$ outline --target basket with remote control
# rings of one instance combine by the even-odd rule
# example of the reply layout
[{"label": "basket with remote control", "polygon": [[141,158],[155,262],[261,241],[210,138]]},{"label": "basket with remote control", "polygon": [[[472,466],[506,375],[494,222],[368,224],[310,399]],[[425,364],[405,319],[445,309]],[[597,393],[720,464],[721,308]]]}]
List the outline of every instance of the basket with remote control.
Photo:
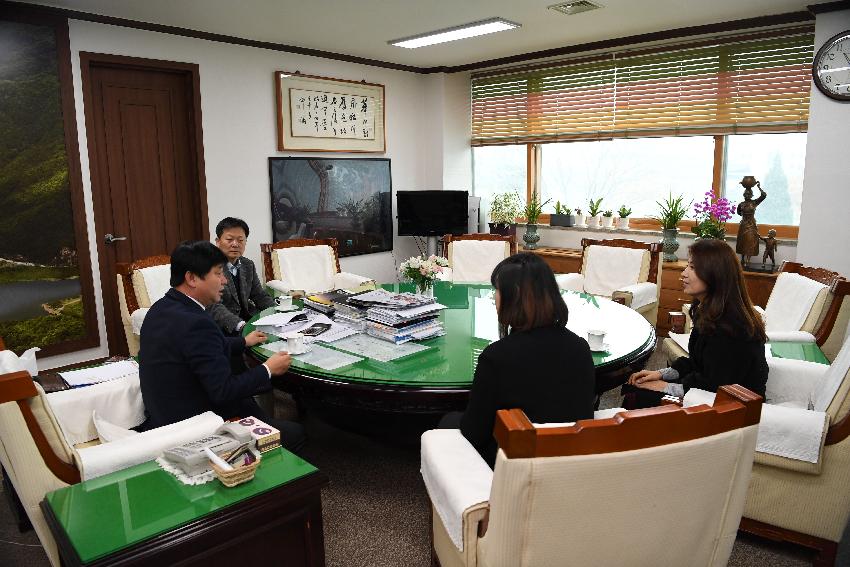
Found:
[{"label": "basket with remote control", "polygon": [[259,452],[252,448],[249,444],[246,444],[230,452],[225,453],[220,456],[232,469],[226,470],[217,463],[210,461],[210,464],[215,474],[224,486],[231,487],[247,482],[254,478],[256,470],[260,463],[261,458]]}]

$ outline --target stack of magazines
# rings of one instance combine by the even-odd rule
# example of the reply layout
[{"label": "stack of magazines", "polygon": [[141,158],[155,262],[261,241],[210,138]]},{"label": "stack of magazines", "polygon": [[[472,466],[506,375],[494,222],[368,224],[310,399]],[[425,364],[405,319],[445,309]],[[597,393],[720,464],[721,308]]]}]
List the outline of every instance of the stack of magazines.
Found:
[{"label": "stack of magazines", "polygon": [[336,309],[338,304],[345,304],[346,300],[353,295],[349,292],[344,290],[336,290],[330,292],[308,295],[303,298],[303,302],[304,306],[319,312],[329,315],[333,314]]},{"label": "stack of magazines", "polygon": [[366,313],[366,331],[369,335],[398,344],[410,341],[431,338],[444,335],[445,333],[442,323],[439,319],[439,311],[446,307],[434,302],[432,298],[429,302],[413,307],[396,308],[384,306],[378,306],[370,307]]}]

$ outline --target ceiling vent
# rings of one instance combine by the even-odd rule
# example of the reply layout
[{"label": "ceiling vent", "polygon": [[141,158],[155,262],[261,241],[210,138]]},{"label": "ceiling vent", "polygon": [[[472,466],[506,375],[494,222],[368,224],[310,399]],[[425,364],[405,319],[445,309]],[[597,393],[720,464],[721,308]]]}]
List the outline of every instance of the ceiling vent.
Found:
[{"label": "ceiling vent", "polygon": [[548,7],[549,9],[568,15],[574,15],[580,13],[601,8],[603,6],[587,0],[574,0],[576,1],[565,2],[549,6]]}]

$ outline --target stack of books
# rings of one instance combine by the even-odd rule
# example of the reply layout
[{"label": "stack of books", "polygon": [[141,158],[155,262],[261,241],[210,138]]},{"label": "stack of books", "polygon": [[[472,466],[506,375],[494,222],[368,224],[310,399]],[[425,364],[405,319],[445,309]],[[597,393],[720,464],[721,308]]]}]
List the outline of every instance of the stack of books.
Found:
[{"label": "stack of books", "polygon": [[319,312],[329,315],[333,314],[336,309],[336,304],[344,303],[353,294],[344,290],[335,290],[330,292],[309,295],[304,297],[303,302],[304,306]]},{"label": "stack of books", "polygon": [[369,335],[398,344],[416,340],[431,338],[444,335],[445,331],[442,323],[439,319],[439,311],[446,307],[432,301],[415,307],[400,308],[380,307],[370,307],[366,313],[366,331]]}]

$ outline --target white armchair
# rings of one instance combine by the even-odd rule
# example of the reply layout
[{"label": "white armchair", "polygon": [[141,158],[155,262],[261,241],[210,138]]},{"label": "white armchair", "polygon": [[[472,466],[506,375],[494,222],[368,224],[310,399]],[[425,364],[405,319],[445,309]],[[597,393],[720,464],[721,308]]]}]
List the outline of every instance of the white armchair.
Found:
[{"label": "white armchair", "polygon": [[261,249],[267,285],[278,291],[303,295],[339,289],[357,291],[376,288],[374,279],[340,271],[337,240],[333,238],[328,239],[296,239],[268,244],[261,244]]},{"label": "white armchair", "polygon": [[491,274],[498,263],[516,252],[516,246],[515,237],[492,234],[467,234],[455,236],[448,234],[443,237],[444,256],[449,260],[449,269],[445,271],[441,278],[453,282],[466,283],[489,282]]},{"label": "white armchair", "polygon": [[[714,406],[684,409],[671,406],[620,413],[613,417],[543,428],[530,423],[520,410],[499,410],[494,434],[501,446],[493,472],[457,430],[433,430],[422,435],[422,474],[432,505],[433,552],[442,566],[510,567],[560,565],[726,565],[737,531],[750,472],[762,399],[739,386],[724,386]],[[600,547],[598,533],[606,533],[606,544]],[[671,498],[670,494],[687,494],[688,498]]]},{"label": "white armchair", "polygon": [[556,275],[556,280],[561,289],[583,292],[606,297],[639,311],[652,325],[656,324],[660,293],[661,266],[659,261],[661,249],[661,243],[645,243],[622,239],[606,240],[582,239],[582,265],[580,273],[560,274]]},{"label": "white armchair", "polygon": [[170,257],[165,255],[159,255],[146,258],[129,263],[121,263],[117,265],[117,287],[120,310],[128,347],[128,351],[131,356],[137,356],[140,344],[140,331],[145,315],[154,302],[163,297],[170,287]]}]

